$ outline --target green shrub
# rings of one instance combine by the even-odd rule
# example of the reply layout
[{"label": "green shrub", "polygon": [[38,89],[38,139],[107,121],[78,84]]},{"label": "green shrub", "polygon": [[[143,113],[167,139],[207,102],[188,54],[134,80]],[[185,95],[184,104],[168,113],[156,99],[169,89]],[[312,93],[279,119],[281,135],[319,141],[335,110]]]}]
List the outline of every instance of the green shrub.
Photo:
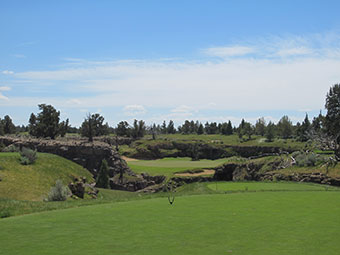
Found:
[{"label": "green shrub", "polygon": [[104,159],[101,164],[100,170],[97,177],[96,182],[96,187],[103,188],[109,188],[109,179],[108,168],[108,164],[106,160]]},{"label": "green shrub", "polygon": [[305,162],[306,166],[315,166],[315,165],[317,161],[317,155],[313,153],[310,153],[306,155],[306,159]]},{"label": "green shrub", "polygon": [[12,214],[8,208],[4,208],[6,209],[0,210],[0,218],[4,218],[12,216]]},{"label": "green shrub", "polygon": [[20,162],[22,165],[26,165],[33,164],[35,161],[37,157],[37,152],[36,150],[32,150],[28,148],[22,148],[22,150],[20,152],[20,157],[21,155]]},{"label": "green shrub", "polygon": [[50,201],[65,201],[70,194],[70,191],[68,187],[63,185],[63,184],[61,180],[57,180],[56,183],[57,184],[53,187],[51,189],[48,195],[47,200]]},{"label": "green shrub", "polygon": [[308,166],[306,167],[313,166],[324,163],[326,162],[326,158],[320,155],[313,153],[314,152],[309,153],[301,152],[294,152],[293,154],[292,152],[292,157],[295,158],[297,165],[301,167]]},{"label": "green shrub", "polygon": [[2,152],[19,152],[20,150],[18,147],[13,144],[12,144],[8,146],[3,149]]}]

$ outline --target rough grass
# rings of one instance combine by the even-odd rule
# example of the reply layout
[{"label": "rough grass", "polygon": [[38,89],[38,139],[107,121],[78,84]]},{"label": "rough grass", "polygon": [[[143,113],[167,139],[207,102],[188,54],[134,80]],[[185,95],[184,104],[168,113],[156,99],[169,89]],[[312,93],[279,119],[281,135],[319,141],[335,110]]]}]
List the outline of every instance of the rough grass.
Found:
[{"label": "rough grass", "polygon": [[0,198],[0,218],[40,212],[46,211],[66,209],[69,208],[85,206],[105,203],[118,202],[134,200],[142,199],[150,197],[147,195],[143,196],[137,193],[123,191],[103,189],[99,189],[98,198],[96,199],[80,199],[76,200],[70,199],[66,201],[49,202],[37,201],[26,201],[16,200],[12,199]]},{"label": "rough grass", "polygon": [[0,198],[14,199],[19,200],[41,201],[46,197],[50,189],[55,183],[57,179],[61,179],[65,185],[73,180],[73,177],[85,176],[89,181],[93,182],[92,174],[81,166],[61,157],[52,154],[40,153],[37,154],[37,159],[34,164],[28,165],[20,165],[20,157],[19,153],[0,153],[0,163],[1,167],[0,174],[1,181],[0,182]]},{"label": "rough grass", "polygon": [[163,158],[165,159],[151,160],[143,160],[131,161],[127,162],[129,167],[135,172],[138,173],[146,172],[151,175],[159,175],[172,176],[176,172],[180,172],[186,170],[198,169],[207,168],[213,168],[223,164],[230,161],[230,159],[206,160],[192,161],[191,158]]},{"label": "rough grass", "polygon": [[339,238],[340,234],[340,222],[338,218],[340,211],[340,199],[339,192],[314,191],[302,192],[252,192],[188,196],[178,196],[172,206],[168,203],[167,197],[161,198],[97,205],[8,218],[0,220],[0,254],[60,254],[61,250],[65,254],[201,254],[252,254],[256,255],[277,254],[309,254],[339,254],[340,246]]}]

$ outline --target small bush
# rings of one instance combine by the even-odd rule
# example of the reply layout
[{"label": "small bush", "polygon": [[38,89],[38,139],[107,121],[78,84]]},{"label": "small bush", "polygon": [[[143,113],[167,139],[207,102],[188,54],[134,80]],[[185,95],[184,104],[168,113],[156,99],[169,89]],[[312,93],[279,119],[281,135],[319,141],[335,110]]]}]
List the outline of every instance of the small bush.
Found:
[{"label": "small bush", "polygon": [[323,157],[317,154],[313,153],[298,152],[294,152],[292,155],[292,157],[294,157],[298,166],[302,167],[307,166],[307,167],[312,166],[314,166],[320,164],[327,162],[326,161],[325,157]]},{"label": "small bush", "polygon": [[47,200],[50,201],[65,201],[70,194],[70,191],[68,187],[63,185],[63,184],[61,180],[57,180],[56,183],[57,184],[53,187],[51,189],[48,195]]},{"label": "small bush", "polygon": [[315,166],[315,165],[317,161],[317,157],[314,153],[310,153],[306,155],[305,165],[306,164],[308,166]]},{"label": "small bush", "polygon": [[20,153],[21,157],[20,159],[20,163],[23,165],[27,165],[32,164],[34,163],[37,157],[37,152],[36,150],[32,150],[27,148],[23,148]]},{"label": "small bush", "polygon": [[6,208],[0,211],[0,218],[6,218],[12,216],[12,214],[9,209]]},{"label": "small bush", "polygon": [[20,150],[18,147],[13,144],[12,144],[8,146],[3,149],[2,152],[19,152]]}]

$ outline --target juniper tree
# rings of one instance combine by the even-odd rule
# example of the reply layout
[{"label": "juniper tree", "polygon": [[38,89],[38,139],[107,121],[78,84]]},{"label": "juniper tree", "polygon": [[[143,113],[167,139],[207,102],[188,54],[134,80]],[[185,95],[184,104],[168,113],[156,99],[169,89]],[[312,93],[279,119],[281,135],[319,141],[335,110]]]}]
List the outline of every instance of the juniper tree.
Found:
[{"label": "juniper tree", "polygon": [[109,180],[108,165],[107,161],[104,159],[101,164],[100,168],[96,181],[96,187],[103,188],[109,188]]}]

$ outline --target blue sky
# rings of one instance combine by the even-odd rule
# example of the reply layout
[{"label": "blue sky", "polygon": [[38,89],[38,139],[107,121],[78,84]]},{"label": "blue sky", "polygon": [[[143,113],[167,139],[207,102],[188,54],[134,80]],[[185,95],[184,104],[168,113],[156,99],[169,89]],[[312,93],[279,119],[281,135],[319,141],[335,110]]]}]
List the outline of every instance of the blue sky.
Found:
[{"label": "blue sky", "polygon": [[340,82],[340,21],[338,17],[339,1],[152,1],[73,1],[10,1],[2,0],[0,11],[0,118],[9,113],[15,124],[27,124],[31,112],[38,112],[38,103],[51,104],[61,111],[61,119],[69,118],[72,125],[80,125],[87,113],[100,112],[113,127],[121,120],[145,119],[148,124],[172,120],[179,125],[186,119],[221,122],[230,120],[237,126],[242,117],[253,123],[260,117],[277,122],[286,113],[294,122],[302,120],[306,112],[312,117],[324,109],[325,96],[331,85]]}]

